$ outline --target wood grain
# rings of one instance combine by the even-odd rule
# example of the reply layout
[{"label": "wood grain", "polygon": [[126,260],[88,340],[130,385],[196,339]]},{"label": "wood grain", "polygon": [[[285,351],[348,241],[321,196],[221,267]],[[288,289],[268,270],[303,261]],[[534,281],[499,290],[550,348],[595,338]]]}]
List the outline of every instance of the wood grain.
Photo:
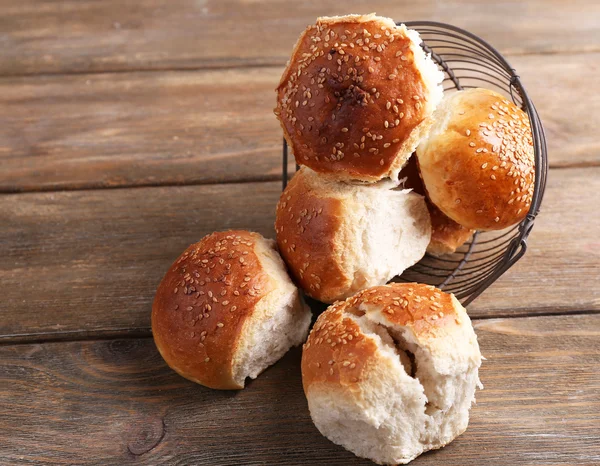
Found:
[{"label": "wood grain", "polygon": [[553,1],[535,0],[525,1],[489,2],[483,5],[480,0],[425,1],[347,1],[342,4],[332,0],[313,0],[292,5],[282,0],[249,1],[239,0],[174,0],[167,2],[152,0],[125,2],[120,0],[51,2],[43,0],[3,1],[0,22],[0,40],[3,52],[0,57],[0,75],[125,70],[218,67],[264,64],[284,64],[297,37],[303,29],[321,15],[376,12],[400,20],[433,20],[454,24],[481,36],[506,53],[585,51],[598,51],[600,47],[600,5],[594,0]]},{"label": "wood grain", "polygon": [[[0,192],[94,188],[103,187],[212,183],[248,180],[274,180],[281,176],[281,130],[272,112],[275,98],[274,89],[281,73],[281,67],[191,72],[126,73],[113,74],[0,79]],[[600,54],[514,56],[512,65],[518,70],[534,101],[546,126],[551,166],[600,165],[600,143],[594,132],[600,124],[600,81],[595,78],[600,72]]]},{"label": "wood grain", "polygon": [[[156,287],[173,260],[189,245],[214,230],[245,227],[273,238],[274,209],[280,193],[280,182],[221,185],[129,189],[5,195],[0,204],[0,287],[0,339],[9,340],[72,338],[129,334],[148,334],[151,305]],[[486,317],[600,310],[600,244],[598,238],[600,219],[597,214],[600,186],[600,168],[552,170],[542,211],[530,238],[530,248],[524,258],[470,307],[471,316]]]},{"label": "wood grain", "polygon": [[[186,381],[164,365],[151,339],[122,340],[0,346],[0,369],[5,382],[0,389],[0,462],[4,464],[182,464],[227,465],[291,464],[366,465],[373,463],[361,460],[322,437],[310,421],[300,379],[300,350],[296,348],[239,393],[214,391]],[[468,431],[446,448],[421,456],[414,465],[546,464],[598,464],[600,460],[600,372],[600,315],[523,318],[474,322],[483,354],[487,357],[479,375],[486,389],[478,393]]]},{"label": "wood grain", "polygon": [[276,179],[281,177],[281,155],[282,133],[273,114],[276,81],[279,70],[267,69],[198,72],[172,72],[0,79],[0,127],[0,190],[5,192],[20,191],[165,184],[175,184]]}]

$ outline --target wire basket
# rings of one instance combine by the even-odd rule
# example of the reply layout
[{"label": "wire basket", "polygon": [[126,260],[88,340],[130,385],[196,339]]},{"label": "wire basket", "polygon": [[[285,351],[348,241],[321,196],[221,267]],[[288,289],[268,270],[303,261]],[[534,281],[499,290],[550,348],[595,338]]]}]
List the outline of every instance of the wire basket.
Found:
[{"label": "wire basket", "polygon": [[[464,30],[447,24],[425,21],[404,22],[407,27],[418,30],[423,41],[422,47],[445,73],[444,92],[479,87],[491,89],[503,94],[526,112],[531,125],[534,148],[535,169],[534,190],[529,212],[520,223],[505,230],[485,232],[479,231],[453,254],[437,257],[427,254],[415,265],[393,281],[427,283],[454,294],[465,306],[469,304],[524,255],[527,248],[527,238],[532,228],[544,194],[548,167],[546,142],[543,127],[536,110],[525,90],[516,72],[499,52],[484,40]],[[284,138],[283,147],[283,188],[287,185],[288,148]]]}]

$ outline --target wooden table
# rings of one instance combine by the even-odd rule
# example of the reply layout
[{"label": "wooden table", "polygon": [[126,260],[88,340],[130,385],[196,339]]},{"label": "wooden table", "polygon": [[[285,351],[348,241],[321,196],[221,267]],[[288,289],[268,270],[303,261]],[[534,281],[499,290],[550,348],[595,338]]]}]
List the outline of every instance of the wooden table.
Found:
[{"label": "wooden table", "polygon": [[508,56],[536,103],[547,130],[551,171],[542,212],[531,235],[528,254],[469,308],[486,360],[480,374],[486,389],[479,393],[468,431],[444,450],[424,455],[413,464],[477,465],[510,464],[600,464],[600,78],[600,3],[594,0],[486,2],[482,0],[337,2],[326,0],[292,3],[274,0],[70,1],[4,0],[0,6],[0,464],[271,464],[368,464],[324,439],[310,422],[299,373],[300,349],[295,349],[241,392],[216,392],[188,382],[167,368],[152,343],[149,317],[155,288],[169,265],[186,246],[216,229],[247,228],[273,237],[274,207],[280,192],[280,131],[272,111],[276,84],[296,36],[320,14],[376,11],[399,20],[429,19],[453,23],[486,38]]}]

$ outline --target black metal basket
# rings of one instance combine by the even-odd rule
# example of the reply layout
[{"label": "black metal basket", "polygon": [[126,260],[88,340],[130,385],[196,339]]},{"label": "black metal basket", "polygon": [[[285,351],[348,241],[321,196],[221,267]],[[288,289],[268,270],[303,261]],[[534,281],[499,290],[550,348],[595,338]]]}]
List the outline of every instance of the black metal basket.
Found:
[{"label": "black metal basket", "polygon": [[[522,222],[505,230],[488,232],[476,232],[473,237],[453,254],[441,257],[436,257],[428,254],[419,262],[393,281],[428,283],[453,294],[466,306],[477,297],[525,254],[527,247],[527,238],[532,228],[544,194],[547,175],[547,151],[543,127],[536,110],[525,90],[516,72],[499,52],[484,40],[464,30],[447,24],[425,21],[404,22],[407,27],[418,30],[423,41],[422,46],[445,73],[444,91],[482,87],[494,90],[508,97],[528,114],[532,130],[535,162],[535,186],[529,212]],[[283,187],[287,185],[288,148],[284,139],[283,154]]]}]

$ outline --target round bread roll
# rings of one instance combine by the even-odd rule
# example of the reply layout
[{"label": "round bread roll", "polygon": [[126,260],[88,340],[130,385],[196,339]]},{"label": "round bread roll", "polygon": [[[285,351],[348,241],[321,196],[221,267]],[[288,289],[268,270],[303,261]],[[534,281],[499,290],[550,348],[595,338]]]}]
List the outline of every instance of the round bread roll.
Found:
[{"label": "round bread roll", "polygon": [[[461,246],[472,237],[475,231],[465,227],[455,222],[440,211],[430,200],[426,198],[427,207],[430,215],[432,230],[430,242],[427,248],[427,252],[435,256],[439,256],[453,253]],[[425,196],[426,194],[424,186],[420,176],[416,156],[411,156],[407,163],[398,176],[404,188],[412,189],[417,193]]]},{"label": "round bread roll", "polygon": [[173,264],[159,285],[152,309],[152,328],[154,340],[161,355],[170,367],[189,380],[216,389],[242,389],[247,377],[254,379],[265,369],[283,356],[291,347],[302,343],[307,335],[311,314],[286,272],[285,266],[276,251],[274,241],[265,239],[260,234],[244,231],[215,232],[189,247]]},{"label": "round bread roll", "polygon": [[443,97],[442,86],[443,74],[420,47],[421,40],[417,32],[395,24],[393,20],[369,14],[319,18],[316,24],[307,28],[297,42],[277,89],[277,104],[275,111],[298,164],[305,165],[319,172],[344,180],[376,181],[386,177],[395,178],[402,166],[431,125],[430,115]]},{"label": "round bread roll", "polygon": [[501,95],[487,89],[471,89],[457,92],[447,97],[435,112],[435,122],[428,137],[423,140],[417,150],[419,167],[429,198],[448,217],[467,228],[485,230],[500,230],[521,221],[529,211],[534,187],[534,155],[531,129],[527,115]]},{"label": "round bread roll", "polygon": [[432,231],[424,197],[406,190],[397,190],[391,181],[365,185],[353,185],[322,177],[309,168],[303,167],[294,176],[282,194],[277,207],[275,228],[280,252],[296,281],[308,295],[322,302],[330,303],[347,297],[364,288],[385,283],[423,258]]},{"label": "round bread roll", "polygon": [[365,290],[353,297],[330,306],[318,319],[305,344],[302,359],[302,378],[312,420],[323,435],[357,455],[381,464],[406,464],[425,451],[443,447],[467,429],[476,386],[481,387],[477,373],[482,360],[476,336],[467,313],[453,295],[444,293],[431,286],[413,283],[405,284],[394,283]]}]

